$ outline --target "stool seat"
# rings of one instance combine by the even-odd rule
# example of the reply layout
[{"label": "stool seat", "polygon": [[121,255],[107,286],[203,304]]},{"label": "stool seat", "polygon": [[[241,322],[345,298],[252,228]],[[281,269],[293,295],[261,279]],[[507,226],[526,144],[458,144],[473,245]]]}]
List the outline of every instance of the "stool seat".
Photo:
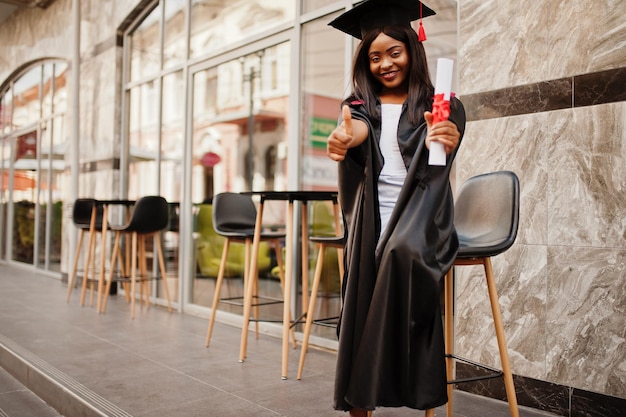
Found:
[{"label": "stool seat", "polygon": [[519,184],[514,173],[506,170],[472,177],[465,182],[459,191],[455,200],[455,225],[460,245],[457,259],[462,259],[478,257],[495,256],[509,249],[513,244],[517,236],[519,212]]},{"label": "stool seat", "polygon": [[308,240],[312,243],[320,243],[324,244],[328,246],[339,247],[343,247],[345,240],[345,236],[310,236]]}]

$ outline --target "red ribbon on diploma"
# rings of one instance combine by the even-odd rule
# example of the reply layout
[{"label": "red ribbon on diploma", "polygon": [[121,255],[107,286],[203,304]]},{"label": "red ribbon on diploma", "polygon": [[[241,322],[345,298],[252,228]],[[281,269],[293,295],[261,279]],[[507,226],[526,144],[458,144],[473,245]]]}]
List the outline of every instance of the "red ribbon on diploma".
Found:
[{"label": "red ribbon on diploma", "polygon": [[444,100],[444,93],[434,94],[434,100],[432,109],[433,119],[432,123],[435,124],[444,121],[448,120],[450,113],[450,100]]}]

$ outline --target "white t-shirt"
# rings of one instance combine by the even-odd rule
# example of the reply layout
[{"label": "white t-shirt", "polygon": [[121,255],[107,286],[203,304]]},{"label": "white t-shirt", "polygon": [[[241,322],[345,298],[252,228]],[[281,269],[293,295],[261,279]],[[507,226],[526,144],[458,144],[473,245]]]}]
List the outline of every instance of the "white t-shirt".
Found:
[{"label": "white t-shirt", "polygon": [[407,174],[406,168],[403,161],[398,144],[397,133],[399,121],[402,110],[402,104],[381,104],[381,135],[379,144],[384,161],[378,182],[379,203],[379,207],[381,222],[381,236],[384,232]]}]

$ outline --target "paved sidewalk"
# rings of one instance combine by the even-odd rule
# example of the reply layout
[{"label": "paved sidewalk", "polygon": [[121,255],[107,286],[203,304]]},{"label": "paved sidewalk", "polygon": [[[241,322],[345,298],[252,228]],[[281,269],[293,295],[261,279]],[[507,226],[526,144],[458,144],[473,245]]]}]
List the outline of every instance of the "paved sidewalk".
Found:
[{"label": "paved sidewalk", "polygon": [[[133,417],[182,417],[347,416],[331,409],[335,356],[333,352],[311,348],[308,354],[303,380],[295,378],[300,349],[290,351],[289,380],[280,379],[281,340],[270,336],[250,337],[247,362],[238,364],[240,329],[217,322],[210,349],[204,347],[207,319],[167,311],[160,307],[138,310],[136,318],[132,320],[124,297],[111,297],[106,315],[99,315],[93,307],[79,307],[79,292],[75,291],[69,304],[65,300],[67,286],[59,280],[31,270],[0,264],[0,369],[0,398],[0,416],[18,417],[31,416],[43,417],[63,415],[70,417],[106,416]],[[506,403],[457,391],[454,398],[454,417],[503,417],[509,415]],[[374,417],[398,416],[422,416],[422,412],[406,409],[378,409]],[[521,408],[522,417],[547,416],[535,410]],[[55,411],[34,396],[33,392],[46,401]],[[436,416],[445,416],[445,409],[436,410]]]}]

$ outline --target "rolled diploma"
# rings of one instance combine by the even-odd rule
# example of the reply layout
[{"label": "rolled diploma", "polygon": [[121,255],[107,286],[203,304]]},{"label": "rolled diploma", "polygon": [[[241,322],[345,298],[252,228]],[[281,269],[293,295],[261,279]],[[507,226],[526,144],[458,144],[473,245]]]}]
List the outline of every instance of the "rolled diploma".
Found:
[{"label": "rolled diploma", "polygon": [[[444,100],[448,101],[450,100],[453,70],[453,60],[445,58],[439,58],[437,61],[437,70],[435,91],[435,95],[443,93],[444,95]],[[446,156],[444,146],[439,142],[434,141],[430,143],[429,165],[446,166]]]}]

